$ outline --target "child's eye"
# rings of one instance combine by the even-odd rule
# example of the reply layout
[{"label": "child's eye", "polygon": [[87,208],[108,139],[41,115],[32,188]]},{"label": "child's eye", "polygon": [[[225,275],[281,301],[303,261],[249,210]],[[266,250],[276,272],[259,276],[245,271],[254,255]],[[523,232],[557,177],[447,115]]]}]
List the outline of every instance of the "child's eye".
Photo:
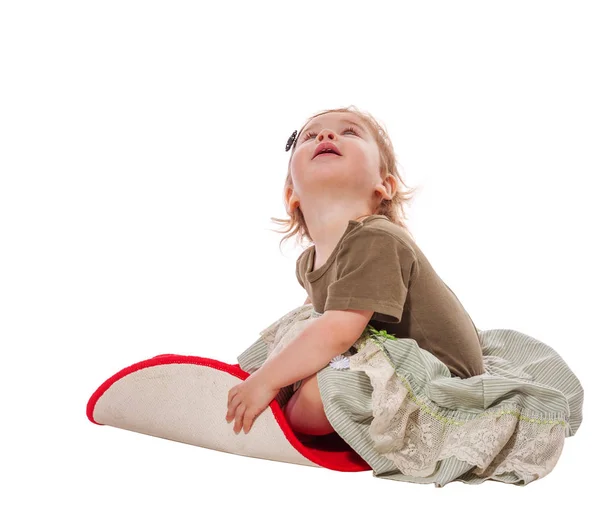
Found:
[{"label": "child's eye", "polygon": [[[317,135],[315,132],[309,131],[304,136],[302,142],[306,141],[308,139]],[[355,129],[354,129],[351,127],[346,127],[342,133],[344,133],[348,131],[352,132],[354,135],[358,135],[358,134]]]}]

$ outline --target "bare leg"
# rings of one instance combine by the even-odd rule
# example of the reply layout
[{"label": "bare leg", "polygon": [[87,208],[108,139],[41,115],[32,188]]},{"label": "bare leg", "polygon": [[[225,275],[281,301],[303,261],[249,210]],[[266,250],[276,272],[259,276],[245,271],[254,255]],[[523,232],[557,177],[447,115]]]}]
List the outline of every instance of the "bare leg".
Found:
[{"label": "bare leg", "polygon": [[284,414],[294,432],[315,436],[330,434],[335,431],[329,422],[325,414],[323,405],[318,386],[316,373],[304,380],[298,389],[289,400],[284,407]]}]

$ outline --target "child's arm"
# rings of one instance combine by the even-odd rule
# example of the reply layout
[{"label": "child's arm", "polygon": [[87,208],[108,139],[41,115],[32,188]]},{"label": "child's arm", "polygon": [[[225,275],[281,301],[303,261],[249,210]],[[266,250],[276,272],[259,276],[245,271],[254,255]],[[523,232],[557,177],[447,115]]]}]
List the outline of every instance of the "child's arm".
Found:
[{"label": "child's arm", "polygon": [[252,376],[269,384],[274,388],[281,388],[292,384],[301,379],[311,376],[328,365],[332,358],[348,350],[356,341],[362,332],[356,334],[357,330],[349,330],[340,323],[340,316],[330,315],[326,312],[321,316],[313,320],[302,332],[277,354],[265,362]]},{"label": "child's arm", "polygon": [[294,383],[299,380],[310,376],[321,370],[330,362],[332,358],[345,352],[353,345],[362,334],[374,311],[349,310],[345,311],[332,310],[325,313],[308,324],[306,328],[277,354],[267,360],[253,375],[269,384],[274,388],[280,388]]}]

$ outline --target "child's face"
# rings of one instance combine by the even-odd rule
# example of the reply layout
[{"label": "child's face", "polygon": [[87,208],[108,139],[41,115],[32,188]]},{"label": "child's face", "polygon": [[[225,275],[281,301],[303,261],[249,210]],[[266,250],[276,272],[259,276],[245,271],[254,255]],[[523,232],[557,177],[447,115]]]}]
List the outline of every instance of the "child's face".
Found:
[{"label": "child's face", "polygon": [[[376,185],[381,182],[379,169],[380,163],[379,148],[364,122],[356,115],[346,112],[333,112],[318,116],[310,121],[299,135],[291,162],[291,172],[296,191],[300,194],[310,191],[311,196],[323,188],[332,188],[343,190],[346,194],[371,195]],[[341,155],[329,154],[314,156],[317,146],[323,142],[333,143]]]}]

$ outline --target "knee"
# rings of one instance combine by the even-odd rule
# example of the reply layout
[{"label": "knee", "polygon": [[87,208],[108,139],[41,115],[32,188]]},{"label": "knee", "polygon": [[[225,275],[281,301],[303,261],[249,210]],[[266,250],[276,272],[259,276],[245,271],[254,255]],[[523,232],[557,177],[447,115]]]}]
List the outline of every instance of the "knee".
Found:
[{"label": "knee", "polygon": [[293,431],[311,435],[326,435],[335,431],[329,422],[325,414],[323,404],[318,389],[316,374],[305,380],[284,407],[284,414]]}]

